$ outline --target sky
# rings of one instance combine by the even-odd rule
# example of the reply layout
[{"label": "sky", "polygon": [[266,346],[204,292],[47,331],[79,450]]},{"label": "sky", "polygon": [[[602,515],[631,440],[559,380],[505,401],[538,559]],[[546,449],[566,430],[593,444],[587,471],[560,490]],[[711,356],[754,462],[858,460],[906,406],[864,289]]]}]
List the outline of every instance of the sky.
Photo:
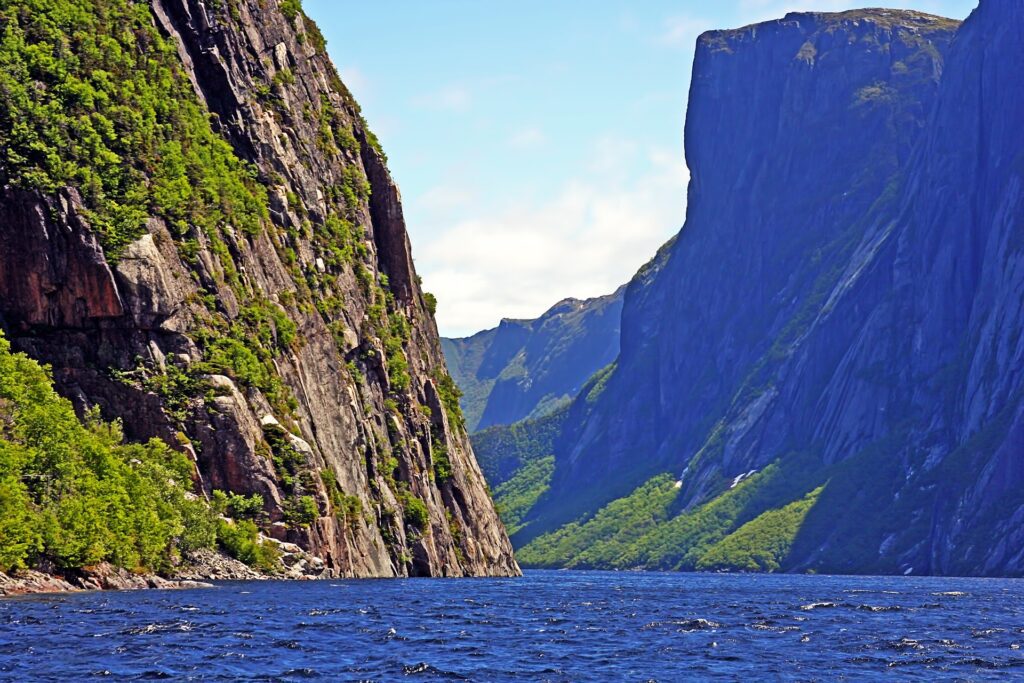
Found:
[{"label": "sky", "polygon": [[683,125],[696,37],[705,30],[736,27],[783,16],[787,11],[828,11],[885,5],[964,19],[976,0],[920,0],[858,3],[853,0],[653,0],[627,2],[620,0],[377,0],[304,0],[304,7],[326,36],[330,55],[389,157],[389,168],[400,189],[417,268],[426,288],[438,297],[437,321],[443,336],[463,336],[497,325],[502,318],[533,318],[566,297],[586,298],[609,293],[625,282],[681,227],[685,214],[687,173],[683,149]]}]

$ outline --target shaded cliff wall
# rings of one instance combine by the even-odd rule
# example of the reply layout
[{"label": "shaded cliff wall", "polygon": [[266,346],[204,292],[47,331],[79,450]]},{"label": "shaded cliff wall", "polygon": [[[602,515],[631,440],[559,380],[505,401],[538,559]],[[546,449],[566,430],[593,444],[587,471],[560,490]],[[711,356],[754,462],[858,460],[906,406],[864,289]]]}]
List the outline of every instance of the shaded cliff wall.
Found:
[{"label": "shaded cliff wall", "polygon": [[[790,137],[779,143],[778,158],[776,197],[758,194],[746,163],[722,169],[707,163],[735,151],[701,156],[717,144],[701,136],[704,107],[691,111],[686,135],[694,170],[689,219],[665,267],[634,282],[626,299],[620,371],[643,372],[657,392],[617,385],[637,409],[618,424],[609,416],[621,397],[583,412],[582,428],[567,435],[560,457],[578,456],[579,469],[612,461],[620,474],[648,456],[662,475],[577,530],[567,528],[522,550],[527,562],[673,568],[1002,575],[1024,574],[1024,497],[1021,486],[1024,452],[1022,273],[1022,141],[1015,131],[1023,117],[1024,5],[1018,0],[984,0],[949,43],[950,22],[883,10],[831,15],[831,38],[846,30],[844,45],[858,45],[879,56],[862,31],[870,25],[919,46],[915,57],[891,60],[890,69],[910,90],[877,82],[855,91],[854,106],[869,101],[891,108],[888,131],[906,131],[890,141],[890,166],[871,161],[862,171],[893,169],[886,182],[863,193],[856,172],[835,185],[836,172],[858,169],[849,159],[838,166],[788,154],[813,142]],[[810,223],[799,222],[805,210],[741,238],[710,209],[719,204],[724,218],[737,214],[715,188],[734,179],[752,225],[785,204],[792,190],[805,201],[819,189],[837,191]],[[782,26],[807,21],[798,15],[765,26],[703,37],[705,52],[694,70],[734,54],[739,36],[762,41]],[[832,147],[817,154],[870,153],[874,137],[854,118],[828,136],[818,128],[813,139]],[[608,537],[617,510],[639,508],[650,498],[655,523]],[[584,437],[601,431],[626,437],[606,452]],[[818,245],[792,261],[785,255],[810,230]],[[713,246],[720,231],[733,237],[734,254]],[[708,72],[694,82],[694,97],[717,80]],[[826,59],[813,41],[795,55]],[[733,258],[746,268],[720,274],[716,266]],[[651,345],[638,330],[656,338],[676,334],[670,343]],[[647,440],[644,451],[629,450],[630,437]],[[721,321],[708,301],[727,301]],[[792,288],[805,274],[814,278],[809,289]],[[805,166],[822,177],[798,181]],[[583,550],[579,541],[597,536],[602,540]],[[776,275],[766,264],[778,262],[787,268]],[[914,79],[910,63],[925,67]],[[771,109],[754,115],[771,121]],[[773,254],[763,267],[755,257]],[[717,180],[709,188],[704,168]],[[832,81],[852,73],[840,68]]]},{"label": "shaded cliff wall", "polygon": [[[687,160],[692,173],[686,225],[654,266],[641,272],[628,287],[622,321],[621,356],[598,401],[577,401],[559,446],[559,457],[550,495],[534,512],[537,532],[628,492],[646,477],[667,470],[681,471],[699,452],[740,391],[761,394],[783,347],[802,334],[868,226],[872,207],[906,165],[935,96],[945,52],[958,23],[910,12],[865,11],[840,14],[791,14],[785,19],[742,29],[707,33],[698,42],[686,126]],[[695,498],[717,489],[722,479],[686,480]]]}]

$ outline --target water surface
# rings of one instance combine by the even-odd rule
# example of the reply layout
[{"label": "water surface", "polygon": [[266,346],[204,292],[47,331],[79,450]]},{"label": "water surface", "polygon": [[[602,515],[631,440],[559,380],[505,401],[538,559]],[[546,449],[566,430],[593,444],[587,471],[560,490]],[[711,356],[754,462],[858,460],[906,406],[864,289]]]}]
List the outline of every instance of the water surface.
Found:
[{"label": "water surface", "polygon": [[933,680],[944,677],[966,680],[1003,680],[1024,675],[1024,599],[1021,582],[1013,580],[532,571],[521,579],[224,583],[207,590],[90,593],[0,600],[0,679],[66,681],[96,678],[239,680],[585,680],[777,679],[782,680]]}]

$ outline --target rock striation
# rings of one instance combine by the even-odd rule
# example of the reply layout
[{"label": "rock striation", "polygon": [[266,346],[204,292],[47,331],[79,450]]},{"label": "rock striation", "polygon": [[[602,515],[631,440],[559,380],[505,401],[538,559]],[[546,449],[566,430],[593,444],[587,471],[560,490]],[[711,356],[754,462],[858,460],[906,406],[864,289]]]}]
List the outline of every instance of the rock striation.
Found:
[{"label": "rock striation", "polygon": [[[579,413],[567,432],[553,489],[601,490],[605,500],[629,492],[639,477],[682,466],[698,451],[734,395],[785,330],[812,296],[820,297],[818,275],[827,267],[837,267],[864,227],[864,215],[907,162],[937,90],[944,55],[957,24],[924,15],[878,11],[831,15],[791,14],[784,19],[742,29],[707,33],[698,40],[686,124],[687,163],[691,170],[687,223],[655,267],[641,272],[627,288],[622,321],[621,353],[602,402],[573,407]],[[633,478],[618,477],[622,465],[638,471]],[[622,483],[606,489],[601,482],[614,478]]]},{"label": "rock striation", "polygon": [[52,366],[58,389],[82,410],[98,405],[106,418],[121,420],[129,439],[160,437],[194,459],[198,489],[209,495],[214,489],[264,496],[264,532],[317,558],[327,576],[407,576],[515,575],[518,567],[472,451],[445,366],[436,329],[414,270],[398,189],[388,173],[385,157],[327,56],[318,30],[293,2],[152,0],[150,19],[178,58],[177,75],[186,79],[214,128],[266,192],[265,220],[258,230],[232,226],[230,210],[215,231],[173,224],[153,210],[141,235],[115,252],[104,247],[79,188],[69,186],[50,193],[9,182],[0,193],[0,322],[16,349]]},{"label": "rock striation", "polygon": [[[621,355],[597,401],[576,400],[556,447],[556,466],[549,493],[533,508],[519,537],[526,563],[676,568],[1001,575],[1024,574],[1024,501],[1020,488],[1024,441],[1021,194],[1023,148],[1014,128],[1024,115],[1020,65],[1024,63],[1024,5],[1018,0],[985,0],[964,24],[916,13],[874,9],[836,14],[791,14],[776,22],[704,35],[699,40],[686,127],[687,160],[692,172],[687,222],[657,270],[636,277],[626,290]],[[664,502],[632,531],[613,517],[643,499]],[[582,515],[595,523],[543,535]],[[604,524],[597,546],[576,543],[597,530]]]}]

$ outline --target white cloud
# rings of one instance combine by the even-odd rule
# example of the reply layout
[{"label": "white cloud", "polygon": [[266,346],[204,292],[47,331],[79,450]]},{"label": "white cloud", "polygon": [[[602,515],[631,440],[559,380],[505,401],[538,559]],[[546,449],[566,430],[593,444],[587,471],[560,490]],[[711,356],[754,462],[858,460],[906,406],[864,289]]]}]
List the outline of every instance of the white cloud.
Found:
[{"label": "white cloud", "polygon": [[[615,148],[633,159],[619,159],[626,164],[643,164],[647,170],[625,182],[624,175],[598,162],[590,177],[568,181],[547,201],[530,205],[510,203],[496,212],[455,221],[427,244],[417,245],[417,263],[426,285],[439,299],[438,320],[443,335],[466,335],[494,325],[503,317],[535,317],[565,296],[588,297],[609,293],[628,280],[681,225],[685,211],[685,187],[688,174],[678,153],[643,148],[622,139]],[[599,142],[594,156],[601,157],[610,146],[607,140]]]},{"label": "white cloud", "polygon": [[513,132],[508,141],[509,146],[514,149],[523,150],[529,150],[540,146],[547,141],[547,137],[542,130],[536,127],[526,127]]},{"label": "white cloud", "polygon": [[459,85],[449,85],[432,92],[424,93],[413,98],[412,102],[414,106],[425,109],[452,112],[464,112],[468,110],[472,101],[471,93],[466,87]]}]

